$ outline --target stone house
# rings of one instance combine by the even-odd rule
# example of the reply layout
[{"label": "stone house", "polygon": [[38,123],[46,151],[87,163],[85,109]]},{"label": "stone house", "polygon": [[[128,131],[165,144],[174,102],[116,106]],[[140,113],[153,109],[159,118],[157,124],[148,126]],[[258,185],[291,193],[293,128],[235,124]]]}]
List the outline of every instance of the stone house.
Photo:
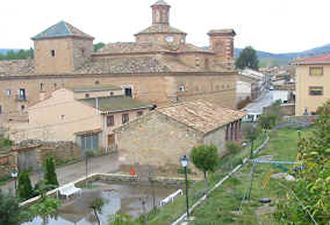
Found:
[{"label": "stone house", "polygon": [[295,87],[296,94],[295,111],[296,116],[315,114],[317,110],[317,108],[323,104],[330,99],[330,54],[325,54],[323,55],[313,56],[311,57],[299,59],[292,63],[295,67],[296,80]]},{"label": "stone house", "polygon": [[42,100],[56,90],[77,85],[93,86],[102,85],[114,85],[124,88],[127,95],[144,102],[151,102],[158,105],[201,99],[207,100],[231,108],[235,108],[235,90],[237,71],[234,70],[233,63],[234,38],[235,34],[233,29],[212,30],[208,32],[210,45],[207,49],[186,42],[187,33],[171,26],[169,21],[170,5],[160,0],[151,6],[152,10],[152,25],[136,34],[134,42],[124,42],[110,43],[95,53],[93,46],[93,37],[85,33],[68,23],[63,21],[54,25],[32,38],[34,45],[34,59],[6,61],[0,61],[0,120],[7,122],[11,114],[23,114],[29,107]]},{"label": "stone house", "polygon": [[241,119],[245,114],[243,112],[221,107],[206,101],[192,101],[190,102],[178,103],[168,107],[159,108],[149,113],[130,123],[124,125],[114,130],[116,137],[116,143],[118,147],[119,156],[122,164],[133,165],[137,163],[142,164],[146,164],[159,167],[177,168],[179,161],[179,157],[185,154],[189,154],[191,149],[195,146],[202,144],[213,144],[217,146],[220,155],[225,153],[225,145],[226,141],[237,141],[240,139],[241,127]]},{"label": "stone house", "polygon": [[28,121],[25,123],[9,123],[8,132],[9,137],[17,143],[27,140],[40,140],[44,142],[72,142],[77,144],[82,151],[89,150],[99,149],[106,152],[115,149],[113,129],[142,115],[155,106],[140,102],[124,95],[121,87],[109,86],[89,87],[77,87],[69,89],[61,88],[53,92],[50,96],[28,108]]}]

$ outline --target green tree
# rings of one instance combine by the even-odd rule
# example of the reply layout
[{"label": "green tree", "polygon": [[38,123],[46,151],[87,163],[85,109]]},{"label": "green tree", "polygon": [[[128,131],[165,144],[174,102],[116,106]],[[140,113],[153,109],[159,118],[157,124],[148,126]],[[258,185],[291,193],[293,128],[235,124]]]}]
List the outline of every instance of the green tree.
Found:
[{"label": "green tree", "polygon": [[49,197],[45,196],[47,195],[42,194],[43,197],[42,197],[40,201],[32,205],[29,209],[30,212],[33,217],[40,216],[42,219],[42,224],[45,225],[47,224],[49,217],[55,216],[57,213],[57,209],[59,208],[60,204],[59,200]]},{"label": "green tree", "polygon": [[[279,221],[283,223],[299,225],[308,224],[314,224],[325,225],[329,223],[330,219],[330,203],[329,199],[330,193],[330,114],[330,100],[318,110],[320,116],[314,125],[314,129],[311,135],[307,137],[300,137],[298,145],[298,149],[297,160],[302,163],[302,169],[295,172],[296,181],[288,189],[288,193],[286,198],[278,204],[278,211],[276,215]],[[287,184],[282,186],[286,188]]]},{"label": "green tree", "polygon": [[236,142],[226,142],[226,149],[229,153],[230,154],[235,154],[241,151],[242,150],[242,146]]},{"label": "green tree", "polygon": [[105,46],[105,44],[101,42],[100,42],[96,44],[94,44],[94,51],[97,52],[97,51]]},{"label": "green tree", "polygon": [[[0,190],[0,224],[7,225],[18,225],[20,221],[19,222],[18,212],[20,211],[17,199],[13,196],[12,195],[3,193]],[[17,216],[12,216],[15,215]]]},{"label": "green tree", "polygon": [[30,178],[29,176],[29,172],[27,171],[21,171],[19,174],[18,180],[18,184],[17,193],[19,197],[21,200],[25,200],[30,198],[33,197],[33,191]]},{"label": "green tree", "polygon": [[245,48],[244,48],[237,59],[236,58],[235,64],[236,68],[241,69],[249,68],[254,70],[258,70],[259,66],[258,68],[259,61],[255,50],[250,46],[249,46]]},{"label": "green tree", "polygon": [[47,157],[45,163],[44,168],[45,172],[44,173],[44,177],[45,185],[48,185],[50,188],[51,189],[59,186],[55,169],[55,163],[53,158],[51,157]]},{"label": "green tree", "polygon": [[95,199],[90,203],[89,208],[91,208],[93,211],[96,219],[98,223],[98,225],[100,225],[101,224],[98,213],[102,213],[102,208],[104,204],[104,200],[101,198],[97,198]]},{"label": "green tree", "polygon": [[209,171],[214,172],[218,164],[219,158],[217,147],[214,145],[201,145],[193,148],[191,154],[191,158],[193,163],[198,169],[202,171],[204,176],[206,186],[208,189],[208,183],[207,174]]}]

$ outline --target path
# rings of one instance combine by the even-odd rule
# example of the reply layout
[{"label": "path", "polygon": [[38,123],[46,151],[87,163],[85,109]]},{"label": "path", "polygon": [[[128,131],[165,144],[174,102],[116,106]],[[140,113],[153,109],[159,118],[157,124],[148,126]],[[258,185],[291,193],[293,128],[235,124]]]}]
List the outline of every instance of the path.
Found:
[{"label": "path", "polygon": [[[90,160],[88,172],[89,174],[94,173],[102,173],[115,172],[119,170],[118,155],[116,154],[109,154],[111,155],[106,155],[98,157],[92,158]],[[60,185],[73,181],[85,176],[85,161],[81,161],[70,165],[60,167],[56,169],[57,177]],[[5,185],[1,186],[1,190],[5,192],[11,191],[12,192],[14,188],[14,182],[13,180],[6,183]],[[43,177],[42,172],[36,172],[31,176],[31,180],[33,184],[34,184]]]},{"label": "path", "polygon": [[273,103],[273,93],[270,91],[267,92],[263,94],[257,99],[252,102],[245,107],[244,110],[245,111],[248,113],[260,113],[260,115],[263,111],[263,108],[269,106]]}]

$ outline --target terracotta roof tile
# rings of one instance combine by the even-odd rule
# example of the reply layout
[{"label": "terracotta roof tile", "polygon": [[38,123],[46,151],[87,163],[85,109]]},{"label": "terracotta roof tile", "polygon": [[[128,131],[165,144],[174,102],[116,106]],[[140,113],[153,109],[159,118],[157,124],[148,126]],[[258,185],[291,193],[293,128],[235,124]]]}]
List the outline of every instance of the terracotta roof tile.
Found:
[{"label": "terracotta roof tile", "polygon": [[231,122],[238,120],[246,114],[243,112],[234,110],[218,106],[209,102],[198,100],[200,101],[185,102],[176,104],[170,107],[158,108],[157,111],[182,123],[186,125],[202,132],[207,133],[225,125]]},{"label": "terracotta roof tile", "polygon": [[309,57],[298,59],[297,59],[290,64],[293,64],[297,65],[310,64],[330,64],[330,54],[323,54],[321,55],[320,55]]},{"label": "terracotta roof tile", "polygon": [[153,25],[147,28],[136,34],[134,35],[149,34],[159,33],[174,34],[186,34],[186,33],[176,28],[170,26],[166,24],[153,24]]},{"label": "terracotta roof tile", "polygon": [[34,67],[33,60],[28,59],[30,60],[16,60],[0,61],[0,77],[13,76],[24,75],[28,75],[32,74],[34,70]]}]

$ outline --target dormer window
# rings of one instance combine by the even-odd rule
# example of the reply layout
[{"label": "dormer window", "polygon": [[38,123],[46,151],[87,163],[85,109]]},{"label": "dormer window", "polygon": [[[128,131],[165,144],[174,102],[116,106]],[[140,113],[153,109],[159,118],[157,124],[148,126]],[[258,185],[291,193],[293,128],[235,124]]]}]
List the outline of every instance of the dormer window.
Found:
[{"label": "dormer window", "polygon": [[55,57],[56,53],[55,54],[55,50],[51,50],[51,56],[54,57]]}]

